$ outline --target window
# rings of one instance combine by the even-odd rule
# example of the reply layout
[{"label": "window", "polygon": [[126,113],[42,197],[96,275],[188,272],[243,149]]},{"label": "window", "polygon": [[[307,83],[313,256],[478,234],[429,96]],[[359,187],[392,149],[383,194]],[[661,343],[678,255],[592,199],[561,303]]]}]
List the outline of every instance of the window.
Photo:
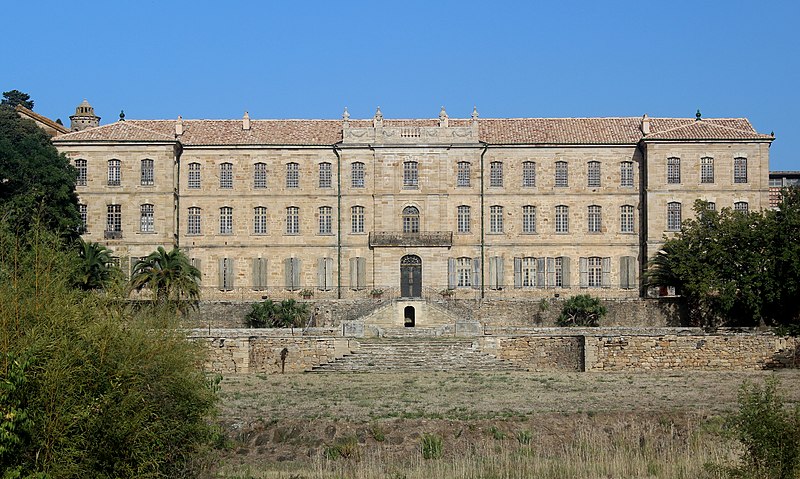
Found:
[{"label": "window", "polygon": [[619,272],[620,278],[620,289],[636,289],[638,285],[636,278],[636,273],[638,265],[635,257],[631,256],[622,256],[620,259],[620,268]]},{"label": "window", "polygon": [[84,158],[75,160],[75,164],[77,172],[76,186],[86,186],[87,182],[87,162]]},{"label": "window", "polygon": [[716,203],[712,201],[708,201],[707,203],[706,201],[706,209],[709,211],[716,211]]},{"label": "window", "polygon": [[108,204],[107,207],[107,219],[106,232],[121,232],[121,205],[117,204]]},{"label": "window", "polygon": [[220,188],[225,189],[229,189],[233,188],[233,167],[232,163],[226,163],[220,163]]},{"label": "window", "polygon": [[536,206],[527,205],[523,206],[522,225],[522,232],[530,234],[536,232]]},{"label": "window", "polygon": [[[783,179],[781,178],[770,178],[769,181],[769,187],[782,187],[783,185]],[[77,166],[77,161],[76,164]]]},{"label": "window", "polygon": [[622,233],[634,233],[634,207],[631,205],[623,205],[620,209],[620,229]]},{"label": "window", "polygon": [[569,275],[566,266],[568,263],[568,258],[566,262],[564,257],[555,257],[554,260],[554,282],[553,286],[558,287],[567,287],[568,281],[564,281]]},{"label": "window", "polygon": [[188,189],[200,189],[200,164],[195,162],[188,164]]},{"label": "window", "polygon": [[457,266],[456,270],[457,278],[457,287],[468,287],[472,286],[472,258],[465,257],[461,257],[456,259]]},{"label": "window", "polygon": [[253,230],[254,234],[260,235],[267,234],[267,208],[262,206],[254,207],[254,223]]},{"label": "window", "polygon": [[332,207],[328,206],[319,207],[319,234],[332,234]]},{"label": "window", "polygon": [[680,165],[680,158],[675,157],[671,157],[667,159],[667,183],[672,184],[677,184],[681,182]]},{"label": "window", "polygon": [[536,284],[536,258],[532,257],[525,257],[521,259],[521,287],[534,287]]},{"label": "window", "polygon": [[602,287],[602,272],[603,274],[602,262],[603,262],[601,257],[588,257],[588,287]]},{"label": "window", "polygon": [[523,164],[522,187],[536,187],[536,163],[532,161],[524,161]]},{"label": "window", "polygon": [[253,289],[257,291],[261,291],[267,289],[268,262],[266,258],[253,258],[253,269],[252,273]]},{"label": "window", "polygon": [[620,165],[620,187],[634,187],[634,181],[633,162],[627,161],[623,161]]},{"label": "window", "polygon": [[299,188],[299,164],[297,163],[291,162],[286,164],[286,188]]},{"label": "window", "polygon": [[366,258],[362,257],[352,257],[350,260],[350,287],[354,290],[363,290],[366,286]]},{"label": "window", "polygon": [[548,257],[514,257],[514,288],[528,288],[565,287],[565,278],[568,278],[568,259]]},{"label": "window", "polygon": [[[489,289],[494,290],[501,290],[504,286],[504,259],[500,256],[490,256],[488,259],[488,263],[489,267],[488,276]],[[474,280],[473,283],[480,283],[480,280]],[[475,271],[473,269],[473,275],[475,275]],[[477,262],[473,259],[473,263]]]},{"label": "window", "polygon": [[114,159],[108,161],[108,186],[120,186],[121,179],[120,174],[120,160]]},{"label": "window", "polygon": [[457,164],[457,187],[469,187],[471,179],[471,163],[466,161],[459,161]]},{"label": "window", "polygon": [[569,229],[569,210],[568,206],[563,205],[559,205],[555,207],[555,233],[568,233]]},{"label": "window", "polygon": [[220,207],[219,230],[220,234],[233,234],[233,227],[232,223],[233,219],[232,207]]},{"label": "window", "polygon": [[334,270],[332,258],[319,258],[317,263],[318,283],[318,289],[322,291],[327,291],[331,289],[333,285],[333,274]]},{"label": "window", "polygon": [[413,206],[408,206],[403,209],[402,216],[403,229],[403,233],[419,233],[420,219],[419,210]]},{"label": "window", "polygon": [[404,164],[403,188],[418,188],[418,163],[414,161],[405,161]]},{"label": "window", "polygon": [[299,234],[299,207],[291,206],[286,208],[286,233],[292,235]]},{"label": "window", "polygon": [[490,163],[490,187],[503,187],[503,163],[499,161],[494,161]]},{"label": "window", "polygon": [[254,164],[253,175],[253,185],[254,189],[263,189],[267,188],[267,172],[266,163],[260,162]]},{"label": "window", "polygon": [[198,207],[190,207],[188,210],[187,222],[188,220],[187,229],[187,235],[197,235],[201,234],[201,209]]},{"label": "window", "polygon": [[319,188],[330,188],[332,185],[332,174],[331,163],[325,162],[319,163]]},{"label": "window", "polygon": [[233,290],[234,282],[234,260],[231,258],[220,258],[219,269],[219,289],[222,291],[229,291]]},{"label": "window", "polygon": [[294,291],[300,289],[300,280],[301,260],[298,258],[286,258],[284,261],[284,265],[285,285],[287,290]]},{"label": "window", "polygon": [[81,222],[82,227],[84,231],[88,231],[88,208],[86,204],[79,204],[79,211]]},{"label": "window", "polygon": [[351,165],[351,186],[354,188],[365,188],[365,164],[361,162],[353,162]]},{"label": "window", "polygon": [[667,204],[667,231],[679,231],[681,227],[681,203],[677,202],[671,202]]},{"label": "window", "polygon": [[734,158],[734,183],[748,183],[747,174],[747,158],[739,157]]},{"label": "window", "polygon": [[503,207],[496,205],[490,207],[490,233],[503,233]]},{"label": "window", "polygon": [[471,210],[470,206],[462,205],[457,207],[457,232],[462,234],[466,233],[470,233],[471,229]]},{"label": "window", "polygon": [[748,202],[741,201],[739,202],[735,202],[734,205],[734,211],[745,213],[747,213],[749,209],[749,207]]},{"label": "window", "polygon": [[590,161],[587,165],[587,187],[601,187],[601,166],[599,161]]},{"label": "window", "polygon": [[714,159],[711,157],[701,157],[701,162],[700,183],[714,183]]},{"label": "window", "polygon": [[601,215],[602,210],[600,205],[592,205],[588,207],[588,232],[593,233],[598,233],[602,232]]},{"label": "window", "polygon": [[140,207],[140,232],[154,232],[154,205],[150,204],[142,204]]},{"label": "window", "polygon": [[351,209],[351,233],[364,233],[365,217],[365,208],[362,206],[352,206]]},{"label": "window", "polygon": [[140,182],[142,186],[152,186],[154,183],[154,161],[151,159],[142,159],[141,162],[141,167]]},{"label": "window", "polygon": [[555,161],[555,187],[568,187],[568,166],[567,162],[563,161]]}]

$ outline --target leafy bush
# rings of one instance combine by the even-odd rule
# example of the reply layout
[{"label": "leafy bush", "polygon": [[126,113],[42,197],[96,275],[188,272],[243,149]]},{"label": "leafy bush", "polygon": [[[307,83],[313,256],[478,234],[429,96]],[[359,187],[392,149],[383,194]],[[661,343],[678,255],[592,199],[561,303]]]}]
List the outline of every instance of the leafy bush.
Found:
[{"label": "leafy bush", "polygon": [[598,326],[600,321],[607,314],[607,309],[601,304],[599,299],[586,294],[571,297],[565,302],[560,315],[556,321],[557,325],[562,327],[577,326],[585,326],[594,327]]},{"label": "leafy bush", "polygon": [[800,405],[795,405],[792,410],[784,405],[785,399],[778,390],[779,382],[775,377],[767,380],[763,387],[745,382],[741,388],[738,399],[739,409],[729,418],[734,434],[744,447],[743,466],[731,471],[735,477],[747,477],[771,479],[795,479],[800,471]]},{"label": "leafy bush", "polygon": [[303,327],[306,325],[308,317],[308,306],[304,303],[299,303],[292,299],[285,300],[280,303],[276,303],[268,299],[260,303],[253,304],[251,310],[245,317],[248,326],[256,328],[278,328]]},{"label": "leafy bush", "polygon": [[331,445],[325,448],[324,453],[325,457],[330,460],[335,460],[340,458],[347,459],[359,459],[361,451],[358,443],[358,439],[354,436],[347,436],[337,440]]},{"label": "leafy bush", "polygon": [[442,457],[443,449],[443,441],[441,437],[435,434],[427,433],[422,435],[421,444],[422,457],[427,460],[432,459],[438,459]]}]

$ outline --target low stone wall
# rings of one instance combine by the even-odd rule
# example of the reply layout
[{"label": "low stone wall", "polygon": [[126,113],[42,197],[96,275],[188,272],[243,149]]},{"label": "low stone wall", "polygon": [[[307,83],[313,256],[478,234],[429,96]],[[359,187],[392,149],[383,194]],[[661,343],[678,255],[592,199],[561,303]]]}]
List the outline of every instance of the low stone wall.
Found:
[{"label": "low stone wall", "polygon": [[520,337],[485,337],[478,339],[481,350],[502,359],[510,361],[530,371],[542,372],[547,371],[556,371],[579,372],[584,370],[584,342],[582,336],[553,336],[545,337],[524,336]]},{"label": "low stone wall", "polygon": [[698,370],[711,371],[718,370],[729,371],[771,369],[791,367],[796,367],[800,361],[800,342],[797,338],[775,337],[777,336],[748,334],[749,335],[698,335],[686,336],[672,335],[650,336],[607,336],[585,337],[585,367],[587,371],[636,371],[659,370]]}]

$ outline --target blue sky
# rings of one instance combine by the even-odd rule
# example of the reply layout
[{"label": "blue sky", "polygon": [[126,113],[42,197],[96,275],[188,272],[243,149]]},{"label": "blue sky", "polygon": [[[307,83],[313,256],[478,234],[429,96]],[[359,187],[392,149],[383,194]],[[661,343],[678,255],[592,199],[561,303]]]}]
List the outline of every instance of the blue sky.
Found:
[{"label": "blue sky", "polygon": [[800,169],[800,58],[798,32],[800,1],[555,1],[551,2],[451,1],[344,2],[146,1],[12,2],[4,6],[0,90],[25,90],[36,101],[35,111],[66,122],[82,98],[87,98],[105,123],[115,121],[122,108],[129,119],[194,118],[239,118],[248,109],[252,118],[339,118],[346,105],[353,118],[370,118],[379,104],[386,118],[435,117],[443,104],[451,117],[467,117],[476,104],[482,117],[662,116],[691,118],[698,107],[708,117],[748,117],[759,132],[777,134],[771,153],[771,169]]}]

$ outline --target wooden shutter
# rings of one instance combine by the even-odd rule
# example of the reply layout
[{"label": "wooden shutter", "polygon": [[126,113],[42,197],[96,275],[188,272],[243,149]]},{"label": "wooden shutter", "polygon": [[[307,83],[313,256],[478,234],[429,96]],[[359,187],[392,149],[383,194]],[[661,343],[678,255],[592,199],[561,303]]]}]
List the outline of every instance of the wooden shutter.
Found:
[{"label": "wooden shutter", "polygon": [[545,272],[546,265],[546,261],[544,257],[540,257],[536,259],[537,270],[536,273],[536,287],[541,288],[545,288],[546,270]]},{"label": "wooden shutter", "polygon": [[260,271],[261,267],[260,258],[252,258],[252,264],[251,279],[252,289],[257,291],[261,290],[260,277]]},{"label": "wooden shutter", "polygon": [[546,287],[554,287],[555,283],[555,258],[549,256],[546,260],[546,266],[547,274]]},{"label": "wooden shutter", "polygon": [[292,282],[293,275],[292,270],[292,258],[285,258],[284,261],[284,278],[285,288],[290,291],[294,289]]},{"label": "wooden shutter", "polygon": [[477,257],[473,259],[473,288],[480,289],[481,285],[481,257]]},{"label": "wooden shutter", "polygon": [[522,258],[518,257],[514,257],[513,261],[514,265],[514,288],[521,288],[522,284]]},{"label": "wooden shutter", "polygon": [[333,258],[325,258],[325,290],[331,290],[333,283],[333,276],[332,278],[333,270]]},{"label": "wooden shutter", "polygon": [[497,289],[502,289],[504,285],[504,257],[500,256],[495,257],[496,261],[496,279]]},{"label": "wooden shutter", "polygon": [[602,265],[601,286],[604,288],[609,288],[611,285],[610,279],[611,267],[611,257],[603,257],[602,260]]},{"label": "wooden shutter", "polygon": [[448,289],[452,289],[456,288],[457,284],[456,259],[454,258],[448,258]]},{"label": "wooden shutter", "polygon": [[638,263],[635,256],[629,256],[628,266],[628,270],[629,288],[634,289],[638,289],[637,272]]},{"label": "wooden shutter", "polygon": [[568,257],[562,257],[562,288],[571,288],[571,279],[570,258]]},{"label": "wooden shutter", "polygon": [[325,258],[318,258],[317,265],[317,273],[318,279],[317,283],[318,285],[318,289],[322,290],[326,290],[326,273],[325,269],[326,267],[326,263]]},{"label": "wooden shutter", "polygon": [[300,274],[301,260],[298,258],[292,258],[292,282],[293,290],[299,289],[301,284],[300,279]]},{"label": "wooden shutter", "polygon": [[497,289],[496,270],[496,261],[497,257],[489,257],[489,288],[495,290]]},{"label": "wooden shutter", "polygon": [[362,289],[366,287],[366,257],[357,257],[357,288]]},{"label": "wooden shutter", "polygon": [[227,269],[226,273],[228,281],[227,288],[229,291],[234,289],[234,258],[228,258],[227,265]]},{"label": "wooden shutter", "polygon": [[223,257],[218,260],[218,286],[220,290],[225,291],[225,261]]},{"label": "wooden shutter", "polygon": [[358,278],[358,257],[353,257],[349,259],[350,275],[350,287],[353,291],[359,289]]},{"label": "wooden shutter", "polygon": [[579,257],[579,269],[580,273],[579,284],[581,288],[588,288],[588,258],[584,257]]},{"label": "wooden shutter", "polygon": [[620,259],[620,266],[619,270],[620,282],[620,289],[629,289],[628,265],[629,257],[623,255]]}]

